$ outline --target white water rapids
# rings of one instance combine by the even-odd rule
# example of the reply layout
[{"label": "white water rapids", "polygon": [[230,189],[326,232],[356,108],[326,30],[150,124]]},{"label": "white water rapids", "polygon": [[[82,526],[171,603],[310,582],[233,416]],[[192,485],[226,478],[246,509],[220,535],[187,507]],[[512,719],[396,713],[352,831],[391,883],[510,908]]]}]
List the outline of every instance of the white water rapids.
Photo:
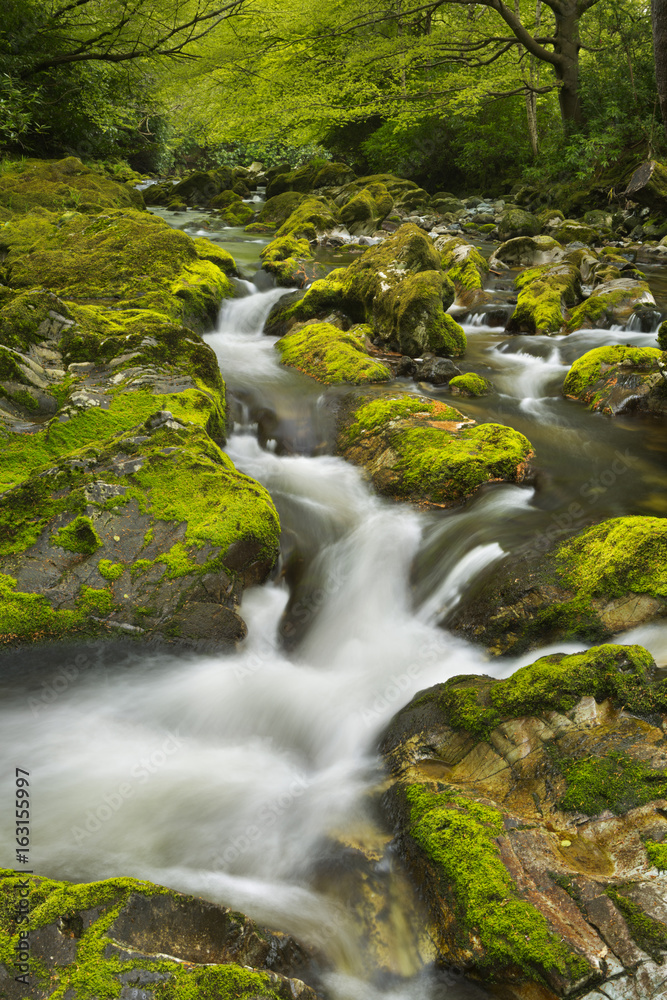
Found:
[{"label": "white water rapids", "polygon": [[[282,398],[283,410],[294,416],[294,441],[303,441],[320,408],[321,387],[279,364],[272,340],[260,332],[278,291],[259,293],[247,288],[250,294],[225,305],[217,332],[206,338],[219,356],[225,380],[246,399],[247,413],[226,446],[234,464],[267,486],[279,507],[285,531],[306,540],[311,552],[307,580],[290,612],[302,631],[293,652],[286,652],[277,639],[290,592],[282,578],[245,594],[242,610],[250,635],[240,652],[227,656],[129,654],[109,666],[95,646],[84,648],[70,671],[48,661],[8,680],[1,708],[4,758],[32,772],[34,817],[32,862],[37,873],[80,881],[130,874],[224,903],[325,949],[337,970],[326,982],[335,997],[371,1000],[375,997],[471,996],[475,987],[414,977],[379,987],[346,912],[332,895],[314,885],[313,871],[336,851],[336,839],[356,836],[370,827],[368,793],[382,779],[374,746],[393,714],[419,690],[463,672],[506,674],[538,654],[501,664],[437,626],[477,575],[505,554],[510,526],[535,516],[533,488],[496,486],[463,509],[437,516],[377,499],[356,469],[329,455],[276,453],[272,440],[262,449],[256,437],[252,410],[268,399]],[[539,399],[563,362],[553,349],[545,358],[495,353],[500,391],[513,399]],[[408,976],[417,972],[409,929],[394,965]],[[641,633],[657,655],[664,655],[664,629]],[[2,857],[13,858],[11,829],[2,825]],[[418,586],[410,578],[417,557],[423,564]],[[3,802],[11,798],[6,770]]]}]

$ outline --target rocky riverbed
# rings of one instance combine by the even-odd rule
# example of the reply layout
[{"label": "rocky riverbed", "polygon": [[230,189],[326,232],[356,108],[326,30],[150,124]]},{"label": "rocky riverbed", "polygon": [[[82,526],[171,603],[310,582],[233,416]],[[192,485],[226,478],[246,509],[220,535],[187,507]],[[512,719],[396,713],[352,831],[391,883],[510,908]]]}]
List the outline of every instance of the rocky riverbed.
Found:
[{"label": "rocky riverbed", "polygon": [[[0,434],[0,632],[8,681],[7,731],[45,773],[38,727],[72,732],[50,756],[52,791],[42,796],[42,870],[24,879],[7,869],[2,882],[2,992],[13,997],[122,998],[415,996],[653,1000],[665,995],[667,804],[665,610],[664,419],[667,402],[665,298],[656,277],[667,248],[667,196],[649,185],[655,170],[625,178],[612,211],[590,190],[584,214],[571,218],[530,188],[494,201],[427,192],[391,174],[357,178],[345,164],[307,164],[298,170],[222,169],[136,189],[72,158],[54,163],[30,161],[0,176]],[[180,814],[193,784],[207,807],[188,837]],[[72,778],[72,753],[90,747],[81,797]],[[42,677],[55,661],[67,682],[50,700]],[[12,973],[29,929],[28,987]],[[82,640],[97,664],[79,689]],[[108,709],[98,714],[99,669],[107,678]],[[166,725],[178,727],[168,751],[154,748]],[[25,883],[26,922],[16,906]],[[520,373],[540,365],[537,383]],[[588,454],[598,478],[584,478]]]}]

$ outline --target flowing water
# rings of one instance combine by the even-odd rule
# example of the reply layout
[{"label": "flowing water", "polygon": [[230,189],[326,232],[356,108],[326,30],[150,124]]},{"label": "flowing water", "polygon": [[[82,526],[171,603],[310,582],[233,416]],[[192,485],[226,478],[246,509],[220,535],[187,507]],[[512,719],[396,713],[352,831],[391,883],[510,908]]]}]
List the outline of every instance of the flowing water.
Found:
[{"label": "flowing water", "polygon": [[[537,655],[496,662],[441,627],[467,588],[520,546],[549,544],[596,519],[627,513],[665,514],[666,480],[663,425],[656,421],[595,416],[559,394],[571,360],[600,343],[655,344],[655,333],[584,331],[565,337],[509,337],[470,319],[466,365],[492,378],[497,391],[487,398],[455,401],[462,411],[480,420],[499,420],[525,432],[536,448],[540,473],[533,486],[498,485],[482,491],[464,508],[427,513],[376,498],[357,470],[331,454],[334,429],[331,402],[337,393],[278,363],[272,340],[261,333],[265,318],[283,292],[247,280],[239,282],[239,297],[223,306],[217,330],[206,338],[216,352],[233,401],[234,429],[226,449],[237,466],[267,486],[280,512],[283,531],[282,557],[272,582],[244,594],[242,613],[249,626],[248,640],[235,655],[161,654],[94,645],[19,653],[5,663],[1,737],[8,762],[32,772],[34,817],[32,865],[41,874],[80,881],[130,874],[222,902],[321,947],[332,965],[324,983],[337,998],[473,997],[481,991],[454,976],[419,973],[424,951],[417,935],[417,901],[411,897],[375,817],[375,795],[384,778],[375,751],[378,736],[396,711],[417,691],[455,674],[481,672],[501,677]],[[341,891],[341,865],[355,847],[378,852],[373,877],[387,902],[385,975],[378,976],[354,907]],[[645,643],[663,665],[667,659],[667,627],[652,626],[620,639]],[[399,385],[448,399],[446,391],[401,380]],[[11,829],[2,827],[2,858],[13,858]],[[254,242],[244,257],[250,275],[258,250]]]}]

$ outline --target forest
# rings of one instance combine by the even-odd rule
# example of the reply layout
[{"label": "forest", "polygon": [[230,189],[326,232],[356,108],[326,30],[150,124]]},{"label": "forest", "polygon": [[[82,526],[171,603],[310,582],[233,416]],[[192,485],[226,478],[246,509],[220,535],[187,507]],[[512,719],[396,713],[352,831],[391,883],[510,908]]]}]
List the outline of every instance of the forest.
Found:
[{"label": "forest", "polygon": [[0,142],[7,152],[22,155],[73,155],[99,159],[126,159],[138,170],[161,173],[257,160],[298,164],[313,155],[345,160],[360,173],[395,172],[432,190],[470,191],[482,187],[495,194],[520,179],[546,180],[561,175],[581,176],[614,163],[628,150],[637,158],[664,154],[666,140],[661,111],[667,100],[664,2],[643,0],[489,0],[483,3],[464,0],[334,0],[325,4],[312,0],[236,0],[222,4],[205,0],[86,0],[67,3],[39,0],[6,0],[0,39]]}]

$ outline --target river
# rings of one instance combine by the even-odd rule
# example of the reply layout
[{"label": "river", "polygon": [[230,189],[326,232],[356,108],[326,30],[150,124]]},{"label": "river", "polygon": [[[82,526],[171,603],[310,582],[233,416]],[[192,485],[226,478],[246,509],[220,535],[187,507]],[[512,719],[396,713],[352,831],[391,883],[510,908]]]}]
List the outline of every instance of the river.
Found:
[{"label": "river", "polygon": [[[492,379],[498,391],[486,398],[454,401],[466,415],[510,424],[529,436],[537,451],[538,478],[532,486],[496,485],[482,491],[462,509],[426,512],[377,498],[357,470],[333,455],[332,400],[345,389],[329,389],[280,364],[272,340],[261,333],[268,311],[282,293],[255,272],[260,244],[234,230],[216,236],[242,263],[248,278],[239,282],[239,297],[223,305],[217,329],[205,338],[217,354],[233,403],[234,427],[226,449],[236,465],[268,487],[280,512],[284,538],[281,560],[273,581],[244,595],[242,612],[250,631],[243,648],[231,656],[159,653],[98,644],[20,653],[6,659],[0,730],[5,758],[32,773],[34,821],[32,863],[37,873],[79,881],[129,874],[224,903],[324,949],[332,966],[323,983],[337,1000],[442,996],[452,1000],[484,994],[457,976],[419,973],[425,955],[414,915],[419,908],[387,847],[389,836],[376,819],[376,797],[384,778],[375,750],[378,734],[413,693],[456,674],[471,672],[505,676],[538,654],[496,662],[442,627],[467,588],[518,546],[538,544],[547,529],[562,537],[589,521],[629,513],[667,515],[664,427],[659,421],[601,417],[562,397],[559,390],[570,362],[595,345],[613,342],[654,345],[655,333],[584,331],[565,337],[509,337],[469,316],[464,323],[469,345],[464,364]],[[385,956],[381,975],[352,900],[365,872],[385,904],[379,932]],[[667,626],[652,626],[619,639],[644,643],[663,666],[667,661]],[[398,385],[448,400],[446,391],[400,379]],[[13,857],[11,829],[2,826],[3,857]],[[585,644],[558,644],[559,650],[574,651]]]}]

